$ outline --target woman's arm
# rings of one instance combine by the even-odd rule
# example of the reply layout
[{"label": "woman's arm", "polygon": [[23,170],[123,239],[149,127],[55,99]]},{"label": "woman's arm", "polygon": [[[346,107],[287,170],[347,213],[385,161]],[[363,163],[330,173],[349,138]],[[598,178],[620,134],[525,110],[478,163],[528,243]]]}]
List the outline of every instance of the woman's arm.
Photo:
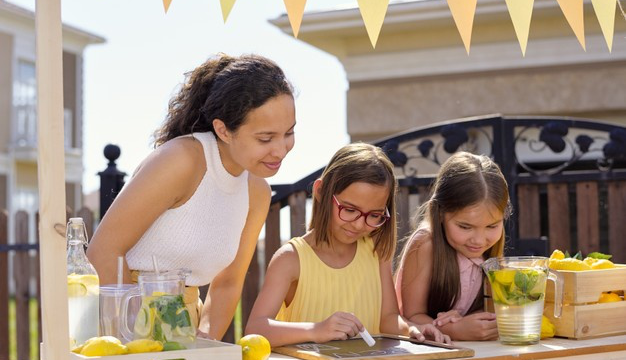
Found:
[{"label": "woman's arm", "polygon": [[232,319],[241,295],[246,273],[254,253],[259,235],[267,216],[271,197],[271,189],[265,180],[250,174],[249,179],[249,210],[245,225],[243,229],[237,253],[234,260],[212,280],[201,315],[199,330],[214,339],[221,339],[226,331]]},{"label": "woman's arm", "polygon": [[[157,218],[168,209],[182,205],[192,196],[206,170],[206,166],[202,167],[204,157],[201,144],[191,138],[181,138],[167,143],[158,148],[146,159],[116,198],[99,225],[88,247],[87,254],[98,273],[101,284],[112,284],[116,282],[118,256],[125,256]],[[130,273],[125,265],[124,282],[130,283]]]},{"label": "woman's arm", "polygon": [[407,247],[403,253],[396,280],[396,293],[401,302],[401,314],[410,321],[419,324],[429,324],[434,321],[427,313],[429,286],[432,274],[432,242],[429,234],[422,232],[417,232],[409,241],[406,245]]}]

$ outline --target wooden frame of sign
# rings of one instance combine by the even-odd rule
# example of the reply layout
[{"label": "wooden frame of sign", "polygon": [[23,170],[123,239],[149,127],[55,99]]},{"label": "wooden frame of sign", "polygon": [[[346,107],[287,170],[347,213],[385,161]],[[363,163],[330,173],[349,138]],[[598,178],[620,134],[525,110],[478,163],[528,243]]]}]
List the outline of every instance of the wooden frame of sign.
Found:
[{"label": "wooden frame of sign", "polygon": [[372,335],[376,342],[375,346],[369,347],[362,338],[354,338],[346,340],[331,341],[323,344],[305,343],[273,348],[274,352],[306,360],[329,360],[344,359],[357,360],[361,359],[374,360],[416,360],[457,358],[474,356],[474,350],[430,341],[421,342],[407,337],[387,334]]}]

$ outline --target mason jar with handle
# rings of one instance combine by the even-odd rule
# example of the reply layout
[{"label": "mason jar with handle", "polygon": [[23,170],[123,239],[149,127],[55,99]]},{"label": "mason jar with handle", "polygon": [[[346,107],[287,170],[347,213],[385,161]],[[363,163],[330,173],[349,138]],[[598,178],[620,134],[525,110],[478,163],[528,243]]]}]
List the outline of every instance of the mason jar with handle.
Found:
[{"label": "mason jar with handle", "polygon": [[[120,332],[126,341],[137,339],[151,339],[163,342],[176,341],[190,348],[195,344],[196,336],[195,324],[191,322],[190,314],[184,303],[183,296],[186,278],[190,272],[184,269],[156,273],[152,272],[141,272],[138,277],[138,286],[127,291],[122,298],[120,312]],[[131,298],[141,296],[141,306],[134,319],[133,331],[129,326],[129,305]]]},{"label": "mason jar with handle", "polygon": [[504,344],[519,345],[537,344],[540,340],[542,316],[544,307],[546,280],[554,281],[555,290],[554,317],[560,317],[562,310],[563,282],[562,275],[548,268],[549,258],[533,256],[520,256],[518,257],[509,257],[491,258],[484,262],[482,266],[491,286],[500,342]]}]

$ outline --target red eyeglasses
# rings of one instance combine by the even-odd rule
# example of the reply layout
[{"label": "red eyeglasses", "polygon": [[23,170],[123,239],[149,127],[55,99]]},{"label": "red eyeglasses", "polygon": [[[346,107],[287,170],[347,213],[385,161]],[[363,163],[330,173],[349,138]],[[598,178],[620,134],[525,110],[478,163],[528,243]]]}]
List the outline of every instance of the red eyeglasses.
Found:
[{"label": "red eyeglasses", "polygon": [[377,211],[373,211],[365,213],[355,208],[349,207],[344,206],[340,204],[337,198],[333,194],[333,199],[339,210],[339,218],[344,221],[348,222],[352,222],[357,220],[362,217],[365,217],[365,222],[368,226],[372,227],[377,228],[383,225],[386,221],[390,219],[389,209],[385,208],[385,213]]}]

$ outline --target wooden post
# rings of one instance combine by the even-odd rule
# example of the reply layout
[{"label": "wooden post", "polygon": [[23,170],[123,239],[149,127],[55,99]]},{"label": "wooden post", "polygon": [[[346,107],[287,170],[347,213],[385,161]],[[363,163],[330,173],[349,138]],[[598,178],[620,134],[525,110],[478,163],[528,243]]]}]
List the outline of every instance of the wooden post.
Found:
[{"label": "wooden post", "polygon": [[290,219],[291,237],[301,236],[306,233],[306,207],[307,195],[305,191],[301,191],[293,194],[289,196],[288,200],[290,211]]},{"label": "wooden post", "polygon": [[36,0],[36,52],[38,140],[38,163],[40,258],[43,339],[41,356],[41,360],[66,360],[69,356],[69,335],[67,289],[66,241],[64,236],[65,228],[65,183],[63,102],[61,0]]},{"label": "wooden post", "polygon": [[[8,251],[0,251],[0,359],[9,359],[9,339],[8,302],[9,298],[8,279]],[[0,210],[0,246],[8,245],[8,214],[6,210]]]},{"label": "wooden post", "polygon": [[[28,250],[16,250],[14,258],[13,271],[15,282],[16,325],[17,353],[18,359],[30,359],[30,336],[29,305],[30,297],[29,293],[30,273],[30,267],[29,254]],[[28,225],[28,214],[24,211],[18,211],[15,216],[15,232],[16,244],[27,245],[29,236]]]}]

